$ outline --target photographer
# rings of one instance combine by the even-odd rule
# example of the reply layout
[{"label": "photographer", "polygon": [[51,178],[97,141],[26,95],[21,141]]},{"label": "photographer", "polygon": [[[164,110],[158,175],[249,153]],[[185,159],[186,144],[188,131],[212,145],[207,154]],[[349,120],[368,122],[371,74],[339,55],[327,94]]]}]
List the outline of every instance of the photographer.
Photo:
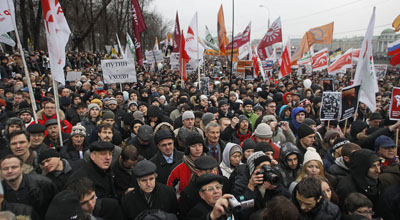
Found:
[{"label": "photographer", "polygon": [[268,202],[270,200],[274,197],[280,195],[290,198],[290,195],[286,188],[282,187],[281,179],[280,175],[278,171],[271,167],[271,159],[262,152],[258,151],[251,155],[248,160],[248,163],[250,178],[248,181],[243,195],[234,195],[242,201],[246,201],[254,199],[255,203],[254,208],[245,209],[241,210],[238,214],[239,219],[248,219],[251,213],[253,213],[264,208]]}]

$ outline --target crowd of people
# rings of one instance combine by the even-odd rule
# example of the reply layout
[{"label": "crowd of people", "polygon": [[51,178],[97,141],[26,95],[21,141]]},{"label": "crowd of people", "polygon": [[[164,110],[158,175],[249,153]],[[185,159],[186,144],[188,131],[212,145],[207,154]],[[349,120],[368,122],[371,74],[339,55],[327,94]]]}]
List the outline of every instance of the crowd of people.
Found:
[{"label": "crowd of people", "polygon": [[[399,85],[399,71],[389,70],[384,78],[379,80],[379,91],[376,95],[376,112],[371,112],[364,103],[360,102],[356,113],[346,121],[320,121],[321,96],[324,91],[322,79],[329,77],[325,71],[299,75],[296,70],[289,76],[278,80],[276,69],[265,82],[260,76],[250,81],[230,73],[226,58],[206,56],[201,71],[203,77],[210,77],[209,94],[202,94],[197,81],[197,74],[189,74],[187,81],[183,82],[178,71],[171,71],[167,58],[161,69],[151,70],[137,65],[137,83],[104,84],[100,64],[105,55],[97,52],[67,52],[65,71],[82,71],[80,80],[68,82],[54,93],[47,54],[41,50],[22,57],[19,53],[2,54],[0,58],[0,128],[4,134],[0,137],[0,189],[1,219],[59,219],[205,219],[266,219],[270,220],[301,219],[325,219],[340,220],[382,218],[386,220],[400,219],[400,167],[397,147],[400,122],[389,120],[388,115],[392,87]],[[352,83],[352,73],[334,75],[334,87],[337,92]],[[26,60],[34,93],[35,104],[31,101],[21,59]],[[214,66],[220,66],[220,77],[212,78]],[[302,83],[306,79],[313,81],[310,88]]]}]

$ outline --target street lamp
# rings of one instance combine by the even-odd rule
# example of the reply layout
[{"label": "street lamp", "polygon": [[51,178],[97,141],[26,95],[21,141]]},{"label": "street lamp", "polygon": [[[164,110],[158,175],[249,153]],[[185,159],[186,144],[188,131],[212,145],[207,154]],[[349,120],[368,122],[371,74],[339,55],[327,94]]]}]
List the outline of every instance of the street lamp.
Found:
[{"label": "street lamp", "polygon": [[269,7],[268,7],[264,5],[259,5],[260,8],[266,8],[268,12],[268,29],[270,26],[270,11]]}]

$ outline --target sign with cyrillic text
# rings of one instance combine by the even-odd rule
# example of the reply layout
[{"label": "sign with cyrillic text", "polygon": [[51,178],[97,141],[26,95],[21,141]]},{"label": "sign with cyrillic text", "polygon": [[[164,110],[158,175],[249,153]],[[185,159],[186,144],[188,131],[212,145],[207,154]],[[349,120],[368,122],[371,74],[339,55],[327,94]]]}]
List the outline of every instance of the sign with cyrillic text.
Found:
[{"label": "sign with cyrillic text", "polygon": [[114,83],[118,83],[137,82],[134,60],[132,59],[124,60],[126,59],[113,59],[111,60],[101,60],[101,65],[103,73],[104,83],[109,84]]}]

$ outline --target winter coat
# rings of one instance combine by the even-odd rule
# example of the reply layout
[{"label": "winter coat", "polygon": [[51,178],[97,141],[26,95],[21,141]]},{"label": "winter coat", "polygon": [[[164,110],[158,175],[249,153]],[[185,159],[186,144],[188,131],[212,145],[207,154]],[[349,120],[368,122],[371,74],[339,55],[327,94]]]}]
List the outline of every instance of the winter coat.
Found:
[{"label": "winter coat", "polygon": [[17,203],[10,203],[5,200],[3,200],[1,204],[1,210],[4,211],[9,211],[13,213],[17,216],[24,216],[30,217],[31,220],[38,220],[40,219],[36,211],[30,206],[25,204]]},{"label": "winter coat", "polygon": [[91,139],[91,135],[95,129],[96,127],[97,129],[97,121],[95,122],[89,119],[90,118],[85,118],[81,123],[82,126],[85,127],[86,131],[86,139],[89,140]]},{"label": "winter coat", "polygon": [[252,111],[253,112],[247,113],[249,114],[245,113],[245,116],[249,119],[252,129],[253,132],[255,129],[255,127],[256,121],[259,116]]},{"label": "winter coat", "polygon": [[87,142],[87,138],[85,138],[81,152],[77,151],[77,150],[73,145],[71,140],[62,148],[60,152],[62,157],[68,160],[68,161],[73,169],[76,170],[83,166],[85,164],[84,157],[85,152],[89,149],[89,145]]},{"label": "winter coat", "polygon": [[[293,199],[293,203],[295,204],[299,211],[299,220],[340,220],[341,218],[341,213],[339,207],[333,203],[329,201],[324,198],[322,198],[318,204],[312,209],[309,212],[305,213],[302,212],[296,198]],[[294,193],[295,197],[296,193]]]},{"label": "winter coat", "polygon": [[138,139],[138,136],[132,139],[132,142],[125,143],[128,145],[132,144],[133,145],[137,148],[138,154],[143,156],[145,159],[149,160],[157,153],[158,149],[154,141],[153,140],[149,143],[151,144],[145,145],[141,144]]},{"label": "winter coat", "polygon": [[[291,145],[283,145],[280,151],[280,163],[275,167],[280,173],[282,177],[282,182],[283,186],[287,188],[289,187],[291,182],[295,181],[297,177],[300,173],[301,171],[302,157],[300,151],[295,146]],[[290,168],[287,162],[287,157],[293,154],[297,154],[298,162],[298,164],[297,169],[294,170]]]},{"label": "winter coat", "polygon": [[336,180],[336,182],[338,182],[343,178],[351,172],[344,162],[343,157],[338,157],[340,158],[336,158],[335,163],[332,165],[331,165],[327,171],[329,174],[333,176]]},{"label": "winter coat", "polygon": [[138,186],[136,178],[133,173],[133,169],[129,170],[123,167],[121,159],[118,159],[118,161],[112,165],[112,170],[114,174],[114,185],[119,199],[123,197],[125,193],[128,188],[137,188]]},{"label": "winter coat", "polygon": [[[59,114],[61,125],[61,130],[63,133],[67,133],[70,134],[72,130],[72,124],[65,119],[65,115],[63,111],[61,110],[59,110]],[[43,109],[37,112],[37,115],[38,123],[42,125],[45,125],[45,121],[46,122],[50,119],[57,119],[57,114],[52,115],[54,116],[48,117],[44,114]],[[35,124],[34,120],[30,125]],[[47,131],[45,131],[45,135],[47,135]]]},{"label": "winter coat", "polygon": [[389,187],[398,184],[400,184],[400,169],[399,165],[395,165],[393,166],[382,167],[381,169],[382,173],[379,176],[379,187],[380,191],[383,191]]},{"label": "winter coat", "polygon": [[300,107],[297,107],[292,110],[292,114],[291,115],[292,119],[289,123],[289,126],[292,131],[297,138],[297,129],[298,129],[300,125],[301,124],[296,121],[296,115],[300,113],[301,112],[302,112],[306,113],[304,108]]},{"label": "winter coat", "polygon": [[178,192],[181,193],[184,188],[188,185],[190,180],[192,176],[192,172],[187,165],[183,162],[182,162],[179,164],[172,170],[170,176],[169,174],[167,185],[172,187],[174,188],[179,184]]},{"label": "winter coat", "polygon": [[66,159],[62,159],[63,166],[63,170],[61,171],[54,171],[50,173],[47,173],[46,176],[47,177],[53,181],[57,187],[57,189],[59,192],[65,189],[68,181],[71,176],[76,170],[73,170],[71,166],[67,160]]},{"label": "winter coat", "polygon": [[151,194],[151,200],[150,204],[147,202],[143,191],[141,191],[139,187],[125,195],[122,199],[121,206],[127,220],[134,220],[142,211],[150,209],[160,209],[166,212],[171,213],[177,213],[178,208],[177,201],[174,190],[172,188],[160,183],[156,182],[155,188]]},{"label": "winter coat", "polygon": [[157,182],[159,182],[163,184],[167,184],[169,175],[171,174],[172,169],[180,163],[182,162],[182,160],[184,153],[176,150],[177,149],[174,149],[173,154],[173,162],[169,164],[168,164],[161,151],[159,151],[149,160],[152,162],[156,165],[157,168],[156,173],[158,174],[157,178]]},{"label": "winter coat", "polygon": [[[210,214],[213,209],[213,207],[209,205],[203,200],[201,200],[198,204],[189,211],[187,219],[190,220],[210,220]],[[224,215],[217,219],[218,220],[225,220],[228,218]]]}]

